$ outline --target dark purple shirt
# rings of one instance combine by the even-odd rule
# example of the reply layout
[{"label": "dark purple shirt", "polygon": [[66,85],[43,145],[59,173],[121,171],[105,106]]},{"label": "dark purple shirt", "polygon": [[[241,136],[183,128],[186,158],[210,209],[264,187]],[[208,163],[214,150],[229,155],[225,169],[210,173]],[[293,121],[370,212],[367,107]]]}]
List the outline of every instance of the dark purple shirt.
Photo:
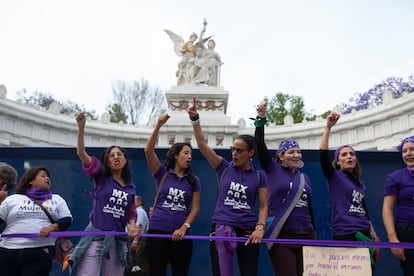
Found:
[{"label": "dark purple shirt", "polygon": [[[166,231],[171,233],[182,226],[191,211],[193,192],[200,192],[201,188],[199,177],[195,177],[195,181],[192,186],[189,182],[187,177],[185,176],[181,178],[177,176],[175,172],[170,169],[161,187],[155,207],[149,223],[149,229]],[[161,164],[160,170],[154,175],[158,189],[160,182],[168,168]]]},{"label": "dark purple shirt", "polygon": [[[254,208],[255,202],[259,188],[267,187],[267,180],[265,174],[261,171],[259,171],[259,183],[256,169],[252,163],[249,170],[243,170],[234,166],[232,162],[230,163],[223,158],[220,164],[216,170],[218,181],[223,180],[219,184],[217,203],[213,214],[212,221],[215,224],[219,224],[244,228],[245,229],[250,228],[255,226],[257,222],[257,217]],[[226,172],[224,171],[227,166]]]},{"label": "dark purple shirt", "polygon": [[[283,167],[273,159],[272,160],[271,165],[265,169],[268,181],[268,194],[269,216],[275,216],[282,203],[291,189],[293,185],[299,186],[301,172],[297,170],[293,172],[287,168]],[[296,230],[301,229],[308,229],[313,228],[308,204],[311,199],[311,188],[310,181],[307,175],[305,173],[305,185],[302,193],[291,213],[284,224],[284,229],[292,229]]]},{"label": "dark purple shirt", "polygon": [[395,223],[401,225],[414,225],[414,175],[409,172],[407,168],[405,168],[393,172],[387,175],[385,183],[384,192],[384,196],[391,195],[396,195]]},{"label": "dark purple shirt", "polygon": [[110,176],[103,176],[100,169],[100,161],[96,158],[92,156],[92,163],[87,167],[82,163],[82,167],[86,175],[90,177],[94,185],[93,200],[93,208],[90,213],[89,217],[93,225],[98,229],[105,231],[111,231],[124,232],[126,225],[130,219],[136,220],[136,211],[134,203],[136,188],[132,181],[125,186],[121,185]]},{"label": "dark purple shirt", "polygon": [[326,179],[332,210],[332,216],[333,236],[337,236],[353,234],[359,231],[370,231],[370,222],[366,211],[363,205],[363,201],[366,194],[366,187],[362,182],[352,179],[352,176],[341,170],[334,170],[329,161],[328,150],[320,150],[320,162]]}]

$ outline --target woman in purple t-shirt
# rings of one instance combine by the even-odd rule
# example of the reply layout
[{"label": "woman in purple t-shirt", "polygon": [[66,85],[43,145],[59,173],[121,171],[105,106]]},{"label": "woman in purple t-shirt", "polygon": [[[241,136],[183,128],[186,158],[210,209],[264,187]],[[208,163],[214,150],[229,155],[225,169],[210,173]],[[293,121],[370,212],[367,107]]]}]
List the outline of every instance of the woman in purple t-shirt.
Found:
[{"label": "woman in purple t-shirt", "polygon": [[[256,142],[255,138],[249,135],[240,135],[235,139],[231,148],[232,154],[232,162],[229,162],[217,154],[206,142],[199,122],[199,115],[196,109],[196,101],[193,97],[193,105],[187,109],[193,125],[194,134],[200,151],[207,160],[212,168],[216,171],[219,182],[217,202],[212,219],[216,236],[241,237],[248,237],[248,239],[244,244],[230,241],[217,240],[215,244],[217,249],[220,272],[222,276],[233,276],[233,256],[236,251],[241,276],[252,276],[257,275],[259,250],[259,245],[264,233],[266,220],[268,211],[267,200],[267,180],[265,174],[261,171],[257,171],[250,159],[254,156],[256,149]],[[254,208],[256,197],[259,202],[259,213],[257,218]]]},{"label": "woman in purple t-shirt", "polygon": [[[328,154],[328,145],[331,128],[336,124],[341,115],[333,111],[327,118],[320,145],[320,164],[327,182],[330,201],[332,208],[332,218],[333,240],[346,240],[353,241],[362,240],[366,238],[375,241],[380,241],[375,231],[368,214],[367,206],[365,201],[366,191],[365,185],[360,181],[361,169],[356,153],[352,147],[348,145],[343,145],[336,149],[334,159],[331,164]],[[379,259],[379,247],[373,251],[376,263]]]},{"label": "woman in purple t-shirt", "polygon": [[175,143],[169,150],[166,155],[164,164],[161,164],[158,157],[155,152],[155,145],[160,128],[169,120],[169,114],[161,114],[158,119],[153,131],[147,142],[145,149],[145,155],[150,170],[156,181],[158,191],[152,213],[150,217],[148,234],[171,234],[173,239],[159,238],[151,238],[147,239],[147,251],[149,259],[150,273],[151,276],[157,276],[166,275],[166,268],[170,262],[173,276],[183,276],[188,275],[192,252],[192,241],[189,239],[183,239],[184,235],[191,234],[190,230],[191,226],[195,221],[199,213],[200,205],[200,182],[197,176],[193,174],[191,169],[192,151],[191,145],[187,143]]},{"label": "woman in purple t-shirt", "polygon": [[[276,159],[272,157],[265,144],[264,131],[266,120],[266,102],[261,102],[257,108],[257,117],[255,121],[255,136],[257,140],[257,152],[260,163],[267,176],[268,182],[268,195],[269,217],[279,218],[278,223],[282,220],[282,216],[287,216],[279,234],[274,238],[283,239],[315,239],[315,233],[313,225],[313,214],[311,206],[311,196],[312,198],[311,183],[309,177],[304,173],[305,182],[302,191],[296,190],[299,194],[296,202],[289,196],[300,184],[301,173],[299,169],[303,166],[302,153],[298,143],[293,140],[286,140],[281,143],[276,154]],[[282,276],[301,276],[303,273],[303,257],[301,245],[294,245],[272,244],[268,250],[268,255],[275,275]],[[293,205],[290,213],[286,211],[281,211],[288,209],[284,206],[289,206]]]},{"label": "woman in purple t-shirt", "polygon": [[[387,175],[384,190],[384,197],[382,213],[383,220],[387,233],[389,241],[394,243],[405,242],[414,242],[414,159],[414,135],[404,139],[398,148],[402,155],[402,159],[406,165],[404,169],[397,170]],[[394,256],[398,258],[405,276],[414,275],[414,249],[392,248],[391,250]],[[395,208],[395,216],[394,215]]]},{"label": "woman in purple t-shirt", "polygon": [[[84,135],[86,120],[86,116],[84,111],[77,115],[76,120],[78,125],[77,146],[77,154],[82,163],[82,168],[84,172],[90,179],[94,186],[93,195],[93,208],[89,214],[90,224],[84,229],[87,231],[109,231],[124,232],[127,224],[129,225],[128,230],[128,236],[132,238],[137,234],[136,223],[136,211],[134,201],[136,188],[132,181],[126,153],[121,147],[115,146],[111,146],[104,150],[99,161],[96,157],[88,155],[85,148]],[[69,259],[69,263],[73,266],[78,263],[77,268],[77,275],[100,275],[101,271],[103,275],[123,275],[126,263],[127,239],[125,236],[83,236],[78,243]],[[101,164],[105,167],[101,170]]]}]

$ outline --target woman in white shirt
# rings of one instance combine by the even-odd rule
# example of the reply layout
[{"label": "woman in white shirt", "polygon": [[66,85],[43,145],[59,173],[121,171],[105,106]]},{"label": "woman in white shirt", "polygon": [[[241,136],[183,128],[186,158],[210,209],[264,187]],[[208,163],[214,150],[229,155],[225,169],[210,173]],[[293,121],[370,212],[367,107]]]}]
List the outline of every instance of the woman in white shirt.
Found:
[{"label": "woman in white shirt", "polygon": [[[48,237],[49,233],[53,231],[65,231],[71,224],[72,220],[72,216],[66,202],[60,195],[51,193],[50,189],[51,183],[49,170],[43,166],[37,166],[29,169],[24,173],[16,190],[16,194],[10,195],[4,200],[0,206],[0,223],[4,228],[2,234],[29,233],[39,233],[39,237],[18,237],[2,238],[0,242],[0,275],[44,275],[48,275],[52,266],[52,262],[55,252],[55,238]],[[45,208],[56,222],[52,224],[41,205]]]}]

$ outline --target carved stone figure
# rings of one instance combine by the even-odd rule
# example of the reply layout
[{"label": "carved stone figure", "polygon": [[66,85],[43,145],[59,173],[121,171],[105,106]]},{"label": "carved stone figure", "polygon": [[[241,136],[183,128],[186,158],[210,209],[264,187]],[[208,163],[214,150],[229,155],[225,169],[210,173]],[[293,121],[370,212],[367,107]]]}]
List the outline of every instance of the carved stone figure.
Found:
[{"label": "carved stone figure", "polygon": [[[174,44],[174,51],[181,59],[178,64],[178,68],[176,72],[177,81],[177,85],[192,84],[205,84],[217,87],[219,79],[219,67],[222,63],[218,54],[214,51],[215,43],[214,41],[210,39],[212,36],[205,38],[203,37],[206,30],[207,21],[204,18],[202,30],[199,37],[194,33],[191,34],[187,42],[180,36],[169,30],[165,30],[171,40]],[[207,50],[204,44],[208,41],[208,47]]]}]

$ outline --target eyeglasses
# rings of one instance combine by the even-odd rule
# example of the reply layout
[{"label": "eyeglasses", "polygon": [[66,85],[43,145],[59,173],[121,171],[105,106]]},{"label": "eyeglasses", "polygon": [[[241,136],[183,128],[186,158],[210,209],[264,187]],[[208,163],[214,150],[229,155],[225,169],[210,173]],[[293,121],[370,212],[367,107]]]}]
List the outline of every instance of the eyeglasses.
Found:
[{"label": "eyeglasses", "polygon": [[121,152],[116,152],[118,153],[113,153],[106,155],[111,158],[117,158],[115,157],[119,158],[124,157],[124,154]]},{"label": "eyeglasses", "polygon": [[239,154],[243,153],[244,151],[248,151],[248,149],[237,148],[232,146],[231,148],[230,146],[231,152],[237,152]]}]

